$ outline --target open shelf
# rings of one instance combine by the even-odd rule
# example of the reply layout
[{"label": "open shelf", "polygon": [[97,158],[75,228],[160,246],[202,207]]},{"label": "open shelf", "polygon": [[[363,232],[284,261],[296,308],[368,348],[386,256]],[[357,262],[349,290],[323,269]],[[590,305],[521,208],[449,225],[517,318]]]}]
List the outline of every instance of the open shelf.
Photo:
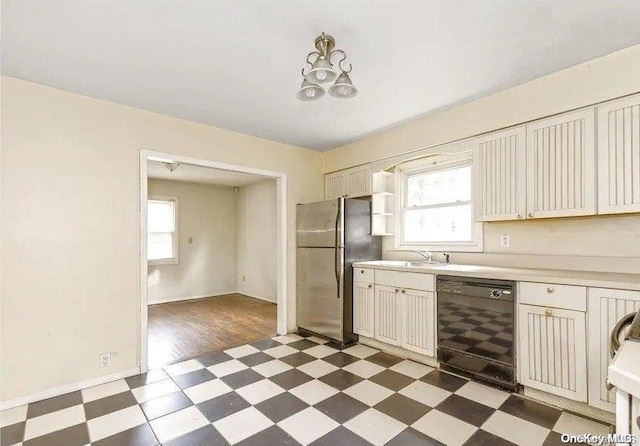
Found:
[{"label": "open shelf", "polygon": [[394,216],[395,196],[395,180],[393,172],[384,171],[372,172],[372,235],[381,236],[386,236],[393,235],[395,220]]}]

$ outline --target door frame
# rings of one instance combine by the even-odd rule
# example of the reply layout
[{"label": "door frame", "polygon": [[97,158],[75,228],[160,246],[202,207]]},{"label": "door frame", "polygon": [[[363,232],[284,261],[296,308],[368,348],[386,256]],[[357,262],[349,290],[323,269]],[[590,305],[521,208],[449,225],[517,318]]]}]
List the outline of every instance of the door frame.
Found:
[{"label": "door frame", "polygon": [[140,374],[148,371],[148,270],[147,247],[147,202],[148,198],[147,169],[147,162],[149,157],[165,158],[179,163],[188,164],[236,172],[260,175],[271,178],[276,180],[276,192],[277,222],[276,239],[277,253],[276,257],[277,289],[277,334],[282,335],[287,334],[287,247],[288,243],[287,228],[287,177],[285,173],[265,170],[169,153],[140,149],[139,168],[140,254],[140,338],[139,360]]}]

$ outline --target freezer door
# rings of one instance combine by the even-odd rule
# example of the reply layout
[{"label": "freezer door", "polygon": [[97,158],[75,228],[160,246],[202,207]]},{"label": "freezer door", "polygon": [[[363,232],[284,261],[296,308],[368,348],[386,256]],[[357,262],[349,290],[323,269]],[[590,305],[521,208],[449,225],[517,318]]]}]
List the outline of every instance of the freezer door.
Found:
[{"label": "freezer door", "polygon": [[338,270],[343,260],[343,248],[297,248],[297,321],[299,327],[328,337],[335,340],[342,342],[343,338],[343,298],[341,286],[342,272]]},{"label": "freezer door", "polygon": [[342,222],[340,216],[340,199],[306,204],[299,204],[297,207],[297,247],[335,247],[337,242],[341,237]]}]

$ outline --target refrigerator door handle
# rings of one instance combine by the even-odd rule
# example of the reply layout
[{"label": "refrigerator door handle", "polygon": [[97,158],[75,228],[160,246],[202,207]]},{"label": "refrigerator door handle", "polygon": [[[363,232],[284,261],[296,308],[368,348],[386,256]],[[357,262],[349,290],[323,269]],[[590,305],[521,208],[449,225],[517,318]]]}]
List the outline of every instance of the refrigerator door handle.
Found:
[{"label": "refrigerator door handle", "polygon": [[[336,281],[339,286],[340,282],[340,273],[339,268],[340,258],[339,260],[340,254],[340,242],[339,229],[341,212],[340,210],[340,206],[338,206],[338,212],[336,217],[335,226],[335,251],[334,266]],[[339,291],[338,296],[339,298]]]}]

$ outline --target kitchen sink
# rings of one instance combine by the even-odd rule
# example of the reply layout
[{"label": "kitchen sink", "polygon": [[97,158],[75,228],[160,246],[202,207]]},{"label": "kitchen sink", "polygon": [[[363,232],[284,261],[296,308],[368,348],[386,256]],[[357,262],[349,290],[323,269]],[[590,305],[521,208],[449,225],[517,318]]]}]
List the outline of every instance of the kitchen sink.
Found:
[{"label": "kitchen sink", "polygon": [[428,261],[424,260],[426,261],[411,261],[405,262],[406,267],[407,266],[419,266],[417,267],[426,266],[431,266],[442,265],[446,264],[444,262],[432,261]]}]

